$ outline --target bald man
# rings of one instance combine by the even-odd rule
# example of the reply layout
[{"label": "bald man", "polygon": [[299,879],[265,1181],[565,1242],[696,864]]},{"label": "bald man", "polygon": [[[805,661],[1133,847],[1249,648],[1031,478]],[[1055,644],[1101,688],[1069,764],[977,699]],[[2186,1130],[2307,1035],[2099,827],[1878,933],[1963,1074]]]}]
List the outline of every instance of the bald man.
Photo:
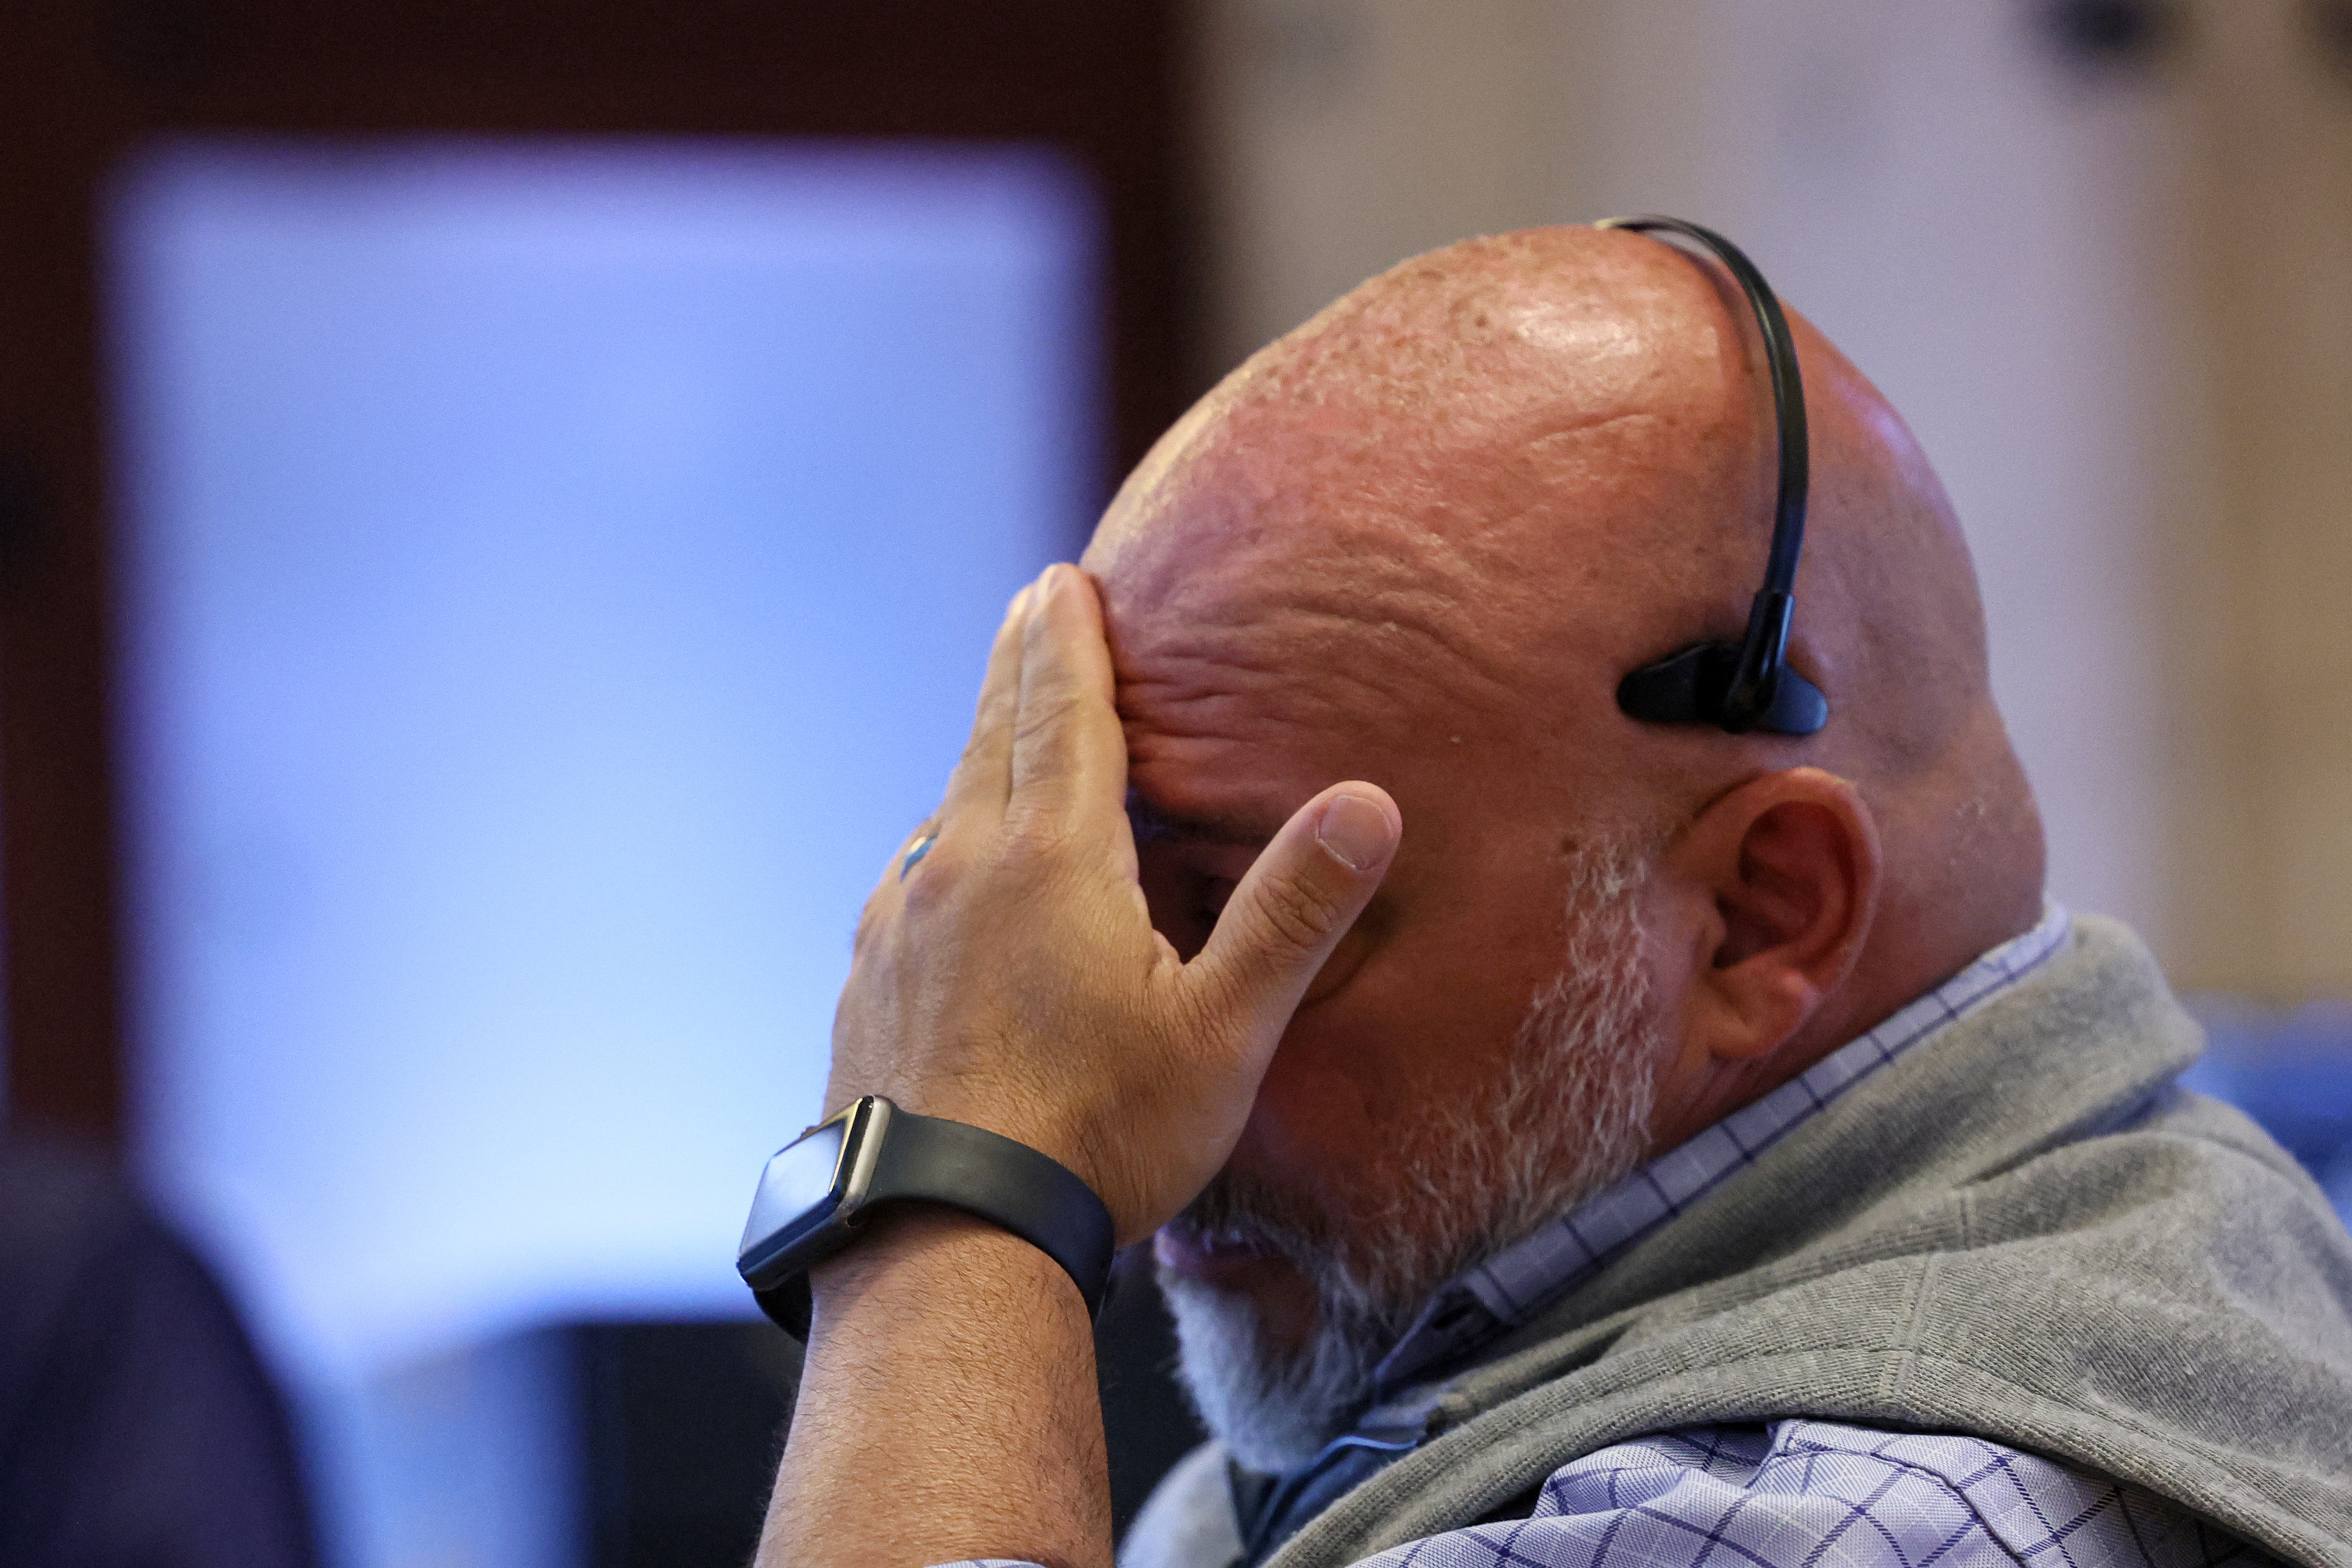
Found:
[{"label": "bald man", "polygon": [[[1816,483],[1790,662],[1830,697],[1828,726],[1805,738],[1635,721],[1613,699],[1622,674],[1701,639],[1738,640],[1769,533],[1776,449],[1753,318],[1713,266],[1634,234],[1565,227],[1454,246],[1378,277],[1245,364],[1170,432],[1115,499],[1079,569],[1055,567],[1015,600],[991,655],[972,737],[937,815],[893,862],[866,912],[836,1025],[828,1112],[864,1093],[992,1131],[1051,1155],[1102,1198],[1122,1243],[1151,1236],[1193,1396],[1215,1439],[1163,1482],[1124,1549],[1133,1565],[2352,1563],[2352,1246],[2312,1183],[2245,1119],[2173,1083],[2200,1042],[2128,932],[2044,904],[2039,819],[1991,697],[1972,568],[1941,488],[1899,418],[1826,340],[1798,321]],[[952,1207],[900,1205],[812,1273],[815,1322],[762,1563],[1108,1563],[1109,1511],[1087,1308],[1068,1272],[1031,1244]]]}]

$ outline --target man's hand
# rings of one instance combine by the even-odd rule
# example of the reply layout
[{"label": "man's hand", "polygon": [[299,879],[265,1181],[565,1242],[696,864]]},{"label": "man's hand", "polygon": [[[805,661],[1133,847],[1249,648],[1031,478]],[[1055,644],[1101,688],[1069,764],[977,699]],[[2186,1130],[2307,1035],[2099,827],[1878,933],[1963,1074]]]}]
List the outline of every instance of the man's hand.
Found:
[{"label": "man's hand", "polygon": [[1272,1051],[1306,988],[1376,888],[1399,841],[1400,815],[1385,791],[1365,782],[1337,783],[1305,804],[1268,845],[1230,899],[1208,944],[1189,965],[1150,926],[1125,807],[1126,756],[1098,602],[1089,579],[1072,566],[1055,566],[1016,599],[992,648],[972,736],[929,832],[938,840],[910,869],[894,856],[859,923],[854,967],[836,1017],[827,1114],[861,1093],[884,1093],[909,1110],[981,1125],[1047,1153],[1084,1178],[1109,1207],[1124,1244],[1171,1218],[1222,1166],[1238,1137]]},{"label": "man's hand", "polygon": [[[973,734],[934,822],[937,842],[910,868],[903,846],[866,909],[836,1024],[828,1112],[864,1092],[998,1132],[1051,1155],[1086,1180],[1108,1206],[1122,1240],[1137,1239],[1179,1210],[1221,1166],[1237,1139],[1271,1053],[1307,985],[1381,879],[1400,836],[1395,805],[1373,785],[1339,784],[1307,802],[1270,843],[1232,896],[1210,942],[1189,965],[1151,929],[1125,810],[1125,752],[1097,599],[1081,572],[1057,565],[1015,601],[992,651]],[[885,1568],[992,1555],[1068,1568],[1107,1568],[1110,1553],[1108,1496],[1088,1319],[1077,1291],[1055,1262],[1009,1234],[947,1207],[911,1207],[870,1220],[857,1244],[814,1271],[816,1315],[798,1401],[760,1553],[761,1568]]]}]

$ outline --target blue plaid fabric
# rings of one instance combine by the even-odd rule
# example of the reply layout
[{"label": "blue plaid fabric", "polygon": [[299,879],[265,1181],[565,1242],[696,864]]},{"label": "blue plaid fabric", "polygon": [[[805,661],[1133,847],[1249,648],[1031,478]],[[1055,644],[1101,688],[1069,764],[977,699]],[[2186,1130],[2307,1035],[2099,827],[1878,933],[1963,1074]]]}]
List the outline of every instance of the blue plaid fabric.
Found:
[{"label": "blue plaid fabric", "polygon": [[[1367,1558],[1359,1568],[2282,1568],[2277,1560],[2148,1493],[1989,1442],[1959,1436],[1907,1434],[1792,1418],[1768,1425],[1696,1427],[1618,1444],[1570,1463],[1549,1479],[1530,1517],[1443,1533]],[[1036,1565],[992,1558],[956,1568],[1033,1568]]]},{"label": "blue plaid fabric", "polygon": [[[2270,1568],[2277,1561],[2152,1494],[1979,1438],[1947,1434],[1913,1434],[1792,1417],[1764,1425],[1695,1427],[1631,1440],[1576,1459],[1549,1478],[1529,1517],[1446,1532],[1376,1555],[1360,1568]],[[1638,1170],[1614,1186],[1442,1289],[1376,1374],[1384,1390],[1402,1390],[1418,1374],[1441,1371],[1520,1323],[1706,1194],[1854,1084],[2036,967],[2066,940],[2072,918],[2053,902],[2033,929],[1990,951],[1958,975],[1788,1082]],[[1428,1401],[1405,1393],[1387,1412],[1409,1422]],[[992,1558],[953,1568],[1034,1568],[1034,1564]]]},{"label": "blue plaid fabric", "polygon": [[1571,1463],[1549,1479],[1531,1518],[1444,1533],[1370,1557],[1362,1568],[2255,1568],[2274,1561],[2148,1494],[1977,1438],[1900,1434],[1794,1418],[1765,1426],[1696,1427],[1620,1444]]}]

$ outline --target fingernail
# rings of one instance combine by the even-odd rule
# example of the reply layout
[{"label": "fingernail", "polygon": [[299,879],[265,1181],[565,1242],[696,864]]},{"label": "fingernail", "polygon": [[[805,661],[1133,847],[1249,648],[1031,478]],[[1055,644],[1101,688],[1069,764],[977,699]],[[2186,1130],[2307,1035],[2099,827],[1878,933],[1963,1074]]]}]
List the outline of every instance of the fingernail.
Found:
[{"label": "fingernail", "polygon": [[1396,831],[1389,813],[1369,800],[1342,793],[1327,803],[1317,828],[1318,841],[1330,854],[1351,871],[1361,872],[1383,861],[1395,846]]}]

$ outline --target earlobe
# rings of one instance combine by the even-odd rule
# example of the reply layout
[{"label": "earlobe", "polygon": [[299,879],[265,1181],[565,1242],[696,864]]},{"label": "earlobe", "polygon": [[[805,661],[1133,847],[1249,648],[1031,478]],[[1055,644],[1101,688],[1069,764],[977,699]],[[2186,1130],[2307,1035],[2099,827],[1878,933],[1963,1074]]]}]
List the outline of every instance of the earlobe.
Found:
[{"label": "earlobe", "polygon": [[1695,825],[1690,842],[1696,854],[1687,871],[1705,878],[1716,912],[1714,951],[1696,981],[1705,997],[1697,1023],[1708,1054],[1727,1062],[1751,1061],[1769,1055],[1803,1030],[1853,969],[1874,911],[1880,872],[1880,848],[1873,817],[1853,784],[1820,769],[1803,768],[1758,778],[1717,800]]}]

